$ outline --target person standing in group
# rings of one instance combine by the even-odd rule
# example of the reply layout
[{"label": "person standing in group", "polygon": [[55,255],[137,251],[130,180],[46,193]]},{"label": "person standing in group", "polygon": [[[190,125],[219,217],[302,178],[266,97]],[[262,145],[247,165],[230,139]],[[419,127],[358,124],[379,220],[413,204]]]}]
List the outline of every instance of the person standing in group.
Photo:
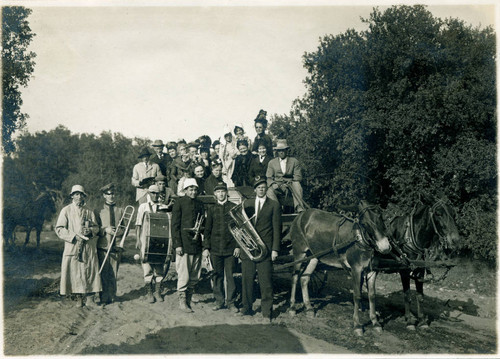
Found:
[{"label": "person standing in group", "polygon": [[223,180],[228,184],[228,187],[234,187],[232,176],[234,168],[234,163],[235,159],[239,152],[238,152],[235,141],[233,141],[233,136],[231,132],[227,126],[224,129],[224,142],[221,142],[220,147],[220,151],[219,156],[223,164],[222,171]]},{"label": "person standing in group", "polygon": [[248,217],[252,219],[252,223],[257,233],[265,244],[267,251],[267,255],[258,262],[252,261],[244,251],[240,254],[242,273],[242,304],[241,315],[253,315],[252,305],[254,300],[253,295],[253,289],[256,272],[258,277],[261,295],[261,310],[264,322],[269,323],[272,319],[273,290],[272,283],[272,262],[277,258],[280,247],[281,233],[281,209],[279,203],[266,197],[267,187],[266,178],[260,177],[256,177],[254,184],[254,189],[257,197],[245,200],[243,207]]},{"label": "person standing in group", "polygon": [[205,188],[204,190],[205,184],[205,169],[201,164],[197,164],[194,168],[193,173],[193,177],[196,181],[198,185],[198,194],[200,195],[204,195],[205,193]]},{"label": "person standing in group", "polygon": [[162,211],[171,211],[173,204],[173,198],[175,194],[167,185],[167,178],[162,175],[158,175],[155,179],[155,183],[158,187],[159,191],[159,195],[158,202]]},{"label": "person standing in group", "polygon": [[[203,257],[210,256],[214,270],[213,283],[213,292],[216,302],[213,308],[214,311],[224,308],[224,303],[229,310],[236,313],[238,310],[234,304],[236,293],[236,289],[233,274],[237,259],[241,252],[228,227],[228,223],[229,211],[237,205],[228,201],[227,194],[227,185],[223,182],[218,182],[214,189],[214,194],[216,199],[216,203],[208,208],[204,234],[203,247],[204,248]],[[226,296],[224,295],[224,277],[225,275],[227,286]]]},{"label": "person standing in group", "polygon": [[78,307],[95,304],[95,299],[94,294],[102,290],[101,280],[99,273],[97,251],[96,247],[99,229],[95,215],[92,211],[85,206],[85,199],[87,195],[82,185],[74,185],[71,190],[70,195],[72,203],[64,207],[61,211],[56,222],[55,231],[58,237],[64,241],[64,249],[61,267],[60,294],[65,295],[76,294]]},{"label": "person standing in group", "polygon": [[132,185],[136,188],[136,201],[140,204],[147,202],[147,188],[154,182],[154,178],[161,173],[160,166],[156,163],[151,163],[149,160],[151,153],[147,148],[143,148],[138,156],[140,162],[136,164],[133,168],[133,174],[131,180]]},{"label": "person standing in group", "polygon": [[[99,261],[99,268],[103,267],[101,273],[102,291],[100,294],[100,301],[101,305],[105,305],[110,304],[115,301],[117,290],[117,274],[123,249],[118,247],[118,241],[124,234],[123,229],[118,229],[117,227],[124,212],[123,208],[116,205],[115,198],[115,185],[111,183],[100,188],[104,198],[104,205],[96,211],[96,216],[98,224],[100,228],[99,233],[99,237],[97,243],[97,253]],[[103,264],[107,251],[112,246],[105,264]],[[111,241],[116,232],[115,241],[112,245]]]},{"label": "person standing in group", "polygon": [[214,189],[217,183],[221,182],[223,181],[222,176],[222,163],[218,158],[217,160],[213,160],[211,166],[211,173],[208,177],[205,182],[205,194],[208,195],[214,195]]},{"label": "person standing in group", "polygon": [[293,157],[288,157],[288,152],[289,148],[286,139],[279,139],[275,148],[277,155],[277,157],[271,160],[267,167],[266,175],[269,188],[267,194],[268,197],[278,202],[277,196],[277,192],[285,193],[289,188],[293,198],[295,212],[299,213],[305,210],[307,206],[303,200],[303,191],[300,182],[302,179],[302,173],[299,161]]},{"label": "person standing in group", "polygon": [[272,138],[268,135],[265,132],[268,122],[266,118],[267,112],[263,110],[260,110],[258,115],[254,121],[255,125],[255,129],[257,134],[254,140],[252,148],[252,154],[258,154],[258,148],[260,144],[264,144],[266,148],[267,154],[271,159],[273,156],[273,147]]},{"label": "person standing in group", "polygon": [[163,151],[164,147],[163,141],[161,140],[155,140],[152,145],[154,152],[150,158],[151,163],[157,163],[160,169],[162,175],[166,176],[167,172],[167,169],[171,160],[169,155],[164,153]]},{"label": "person standing in group", "polygon": [[232,176],[233,183],[236,187],[247,186],[251,187],[251,183],[248,179],[248,173],[251,162],[254,156],[252,154],[248,149],[248,144],[246,140],[240,140],[236,143],[240,154],[235,158],[234,170]]},{"label": "person standing in group", "polygon": [[245,135],[245,132],[243,127],[241,123],[239,123],[235,125],[234,130],[235,140],[237,144],[240,141],[246,141],[248,149],[250,149],[252,146],[251,141],[248,136]]},{"label": "person standing in group", "polygon": [[[151,185],[148,189],[147,201],[139,206],[135,225],[136,229],[136,248],[139,248],[141,253],[141,259],[144,259],[146,248],[146,236],[142,230],[145,213],[149,212],[154,213],[158,212],[160,207],[159,201],[160,193],[160,188],[156,185]],[[162,288],[162,282],[165,275],[164,270],[164,265],[154,263],[142,262],[142,266],[146,290],[146,298],[149,303],[154,303],[155,301],[162,302],[164,300],[161,294]]]},{"label": "person standing in group", "polygon": [[185,195],[177,200],[174,205],[172,212],[172,232],[173,246],[176,252],[176,269],[178,276],[177,289],[179,297],[179,301],[180,309],[185,312],[192,312],[191,303],[191,299],[196,285],[200,279],[201,271],[202,237],[201,236],[203,223],[205,214],[203,203],[197,199],[198,191],[198,186],[195,178],[189,178],[184,181],[184,189]]}]

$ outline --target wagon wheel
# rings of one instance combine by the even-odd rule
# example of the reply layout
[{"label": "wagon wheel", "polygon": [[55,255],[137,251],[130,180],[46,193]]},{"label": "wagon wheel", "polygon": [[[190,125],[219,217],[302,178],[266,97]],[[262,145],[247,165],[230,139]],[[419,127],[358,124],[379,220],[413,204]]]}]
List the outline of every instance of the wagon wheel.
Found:
[{"label": "wagon wheel", "polygon": [[309,283],[309,291],[311,296],[316,297],[317,297],[325,286],[327,281],[327,277],[328,273],[326,269],[319,269],[315,271],[311,274],[311,275]]}]

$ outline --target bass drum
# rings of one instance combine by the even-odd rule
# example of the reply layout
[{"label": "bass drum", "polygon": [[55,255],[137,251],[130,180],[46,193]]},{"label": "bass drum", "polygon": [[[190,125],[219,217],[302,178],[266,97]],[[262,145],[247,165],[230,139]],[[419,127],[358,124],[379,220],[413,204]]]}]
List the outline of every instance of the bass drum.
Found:
[{"label": "bass drum", "polygon": [[145,244],[142,248],[141,258],[143,263],[158,264],[165,264],[165,273],[167,273],[172,259],[171,217],[171,213],[159,212],[158,213],[146,212],[144,217],[141,235],[141,242]]}]

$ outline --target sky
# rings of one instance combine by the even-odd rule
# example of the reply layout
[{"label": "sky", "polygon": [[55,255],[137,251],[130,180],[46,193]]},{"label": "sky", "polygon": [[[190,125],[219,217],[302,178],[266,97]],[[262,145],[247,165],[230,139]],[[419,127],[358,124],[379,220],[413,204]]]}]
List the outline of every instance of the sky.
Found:
[{"label": "sky", "polygon": [[[303,53],[317,50],[320,36],[343,33],[350,27],[360,31],[367,29],[359,17],[368,18],[376,3],[353,6],[340,6],[331,1],[313,2],[316,6],[284,6],[284,1],[268,3],[279,6],[262,6],[263,2],[251,3],[225,1],[213,6],[200,6],[196,2],[186,6],[155,2],[142,6],[117,5],[97,6],[82,1],[70,6],[35,1],[24,4],[34,10],[29,18],[30,26],[36,35],[29,49],[37,53],[35,70],[27,88],[23,89],[23,111],[29,114],[27,129],[31,132],[54,129],[60,123],[75,133],[119,132],[129,137],[142,137],[167,141],[183,138],[189,141],[207,133],[214,140],[223,134],[225,125],[241,124],[252,139],[255,135],[253,120],[261,109],[267,110],[268,118],[273,114],[288,114],[294,99],[303,96],[306,90],[303,81],[307,75],[302,63]],[[484,27],[495,24],[497,10],[492,4],[461,5],[429,6],[428,10],[438,17],[457,17],[474,26]],[[248,6],[223,6],[219,4],[242,5]]]}]

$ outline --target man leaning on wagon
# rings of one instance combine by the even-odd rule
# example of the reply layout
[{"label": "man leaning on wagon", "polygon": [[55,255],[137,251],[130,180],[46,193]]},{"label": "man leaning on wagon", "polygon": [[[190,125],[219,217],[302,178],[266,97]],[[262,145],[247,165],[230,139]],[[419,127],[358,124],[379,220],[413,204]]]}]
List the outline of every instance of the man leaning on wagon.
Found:
[{"label": "man leaning on wagon", "polygon": [[76,294],[78,307],[95,304],[94,295],[102,290],[101,281],[98,271],[99,271],[96,246],[99,229],[96,218],[93,212],[85,206],[85,199],[87,195],[82,185],[74,185],[71,190],[70,195],[72,203],[64,207],[59,214],[56,224],[55,231],[58,237],[65,241],[61,270],[60,293],[62,295]]}]

